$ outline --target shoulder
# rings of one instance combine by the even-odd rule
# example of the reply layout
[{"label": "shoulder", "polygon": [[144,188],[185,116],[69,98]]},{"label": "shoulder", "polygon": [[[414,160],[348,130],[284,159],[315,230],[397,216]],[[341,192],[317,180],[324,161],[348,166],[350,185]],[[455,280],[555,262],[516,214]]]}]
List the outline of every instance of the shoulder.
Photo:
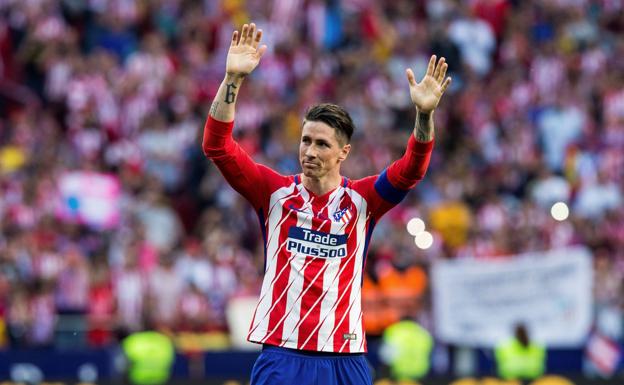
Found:
[{"label": "shoulder", "polygon": [[292,183],[294,179],[294,175],[284,175],[280,173],[272,168],[263,164],[258,163],[257,166],[259,172],[262,177],[262,182],[266,184],[275,186],[280,185],[284,185]]},{"label": "shoulder", "polygon": [[286,189],[294,189],[296,185],[301,184],[301,178],[299,174],[289,175],[284,175],[269,167],[263,165],[259,165],[260,172],[262,176],[262,182],[266,189],[267,194],[270,198],[276,191]]},{"label": "shoulder", "polygon": [[347,179],[346,186],[344,187],[350,188],[356,191],[365,193],[374,187],[375,182],[379,175],[368,176],[360,179],[355,180]]}]

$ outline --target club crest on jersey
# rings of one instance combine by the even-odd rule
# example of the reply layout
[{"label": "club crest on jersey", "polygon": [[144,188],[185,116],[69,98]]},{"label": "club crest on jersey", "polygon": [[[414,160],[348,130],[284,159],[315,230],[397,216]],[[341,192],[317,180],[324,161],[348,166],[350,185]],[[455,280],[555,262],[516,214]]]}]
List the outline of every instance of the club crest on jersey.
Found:
[{"label": "club crest on jersey", "polygon": [[334,221],[336,222],[340,222],[344,224],[348,223],[352,217],[352,212],[349,207],[336,211],[332,216]]},{"label": "club crest on jersey", "polygon": [[288,237],[286,241],[286,249],[292,253],[297,253],[313,257],[328,258],[341,258],[347,255],[347,234],[337,235],[294,226],[288,230]]}]

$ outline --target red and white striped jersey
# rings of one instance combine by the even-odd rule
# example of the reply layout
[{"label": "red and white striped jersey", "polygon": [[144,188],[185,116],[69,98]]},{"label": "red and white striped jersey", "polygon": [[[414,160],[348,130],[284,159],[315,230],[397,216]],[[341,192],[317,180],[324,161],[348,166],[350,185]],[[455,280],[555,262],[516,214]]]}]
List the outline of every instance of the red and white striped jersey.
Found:
[{"label": "red and white striped jersey", "polygon": [[265,265],[263,285],[248,337],[249,341],[302,350],[353,353],[367,351],[363,325],[361,303],[362,272],[373,227],[382,215],[399,202],[424,174],[429,162],[433,142],[418,143],[411,134],[406,154],[380,174],[353,181],[343,177],[341,185],[322,196],[317,196],[303,186],[300,175],[284,176],[265,166],[255,163],[231,137],[233,122],[225,123],[208,118],[204,133],[203,150],[219,168],[228,182],[252,204],[259,217],[265,246]]}]

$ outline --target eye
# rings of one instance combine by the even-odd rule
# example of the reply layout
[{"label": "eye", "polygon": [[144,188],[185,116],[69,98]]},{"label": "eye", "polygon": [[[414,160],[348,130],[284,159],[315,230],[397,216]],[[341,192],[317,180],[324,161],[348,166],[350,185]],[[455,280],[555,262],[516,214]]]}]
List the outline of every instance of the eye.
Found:
[{"label": "eye", "polygon": [[319,142],[319,145],[323,147],[328,148],[329,146],[330,145],[326,142]]},{"label": "eye", "polygon": [[310,139],[306,137],[303,137],[302,139],[302,143],[307,144],[311,143],[310,142]]}]

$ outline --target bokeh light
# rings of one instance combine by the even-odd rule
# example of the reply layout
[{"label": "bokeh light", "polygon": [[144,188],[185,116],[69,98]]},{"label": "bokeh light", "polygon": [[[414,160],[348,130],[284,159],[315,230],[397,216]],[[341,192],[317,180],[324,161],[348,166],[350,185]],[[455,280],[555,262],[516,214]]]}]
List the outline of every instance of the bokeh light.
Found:
[{"label": "bokeh light", "polygon": [[563,221],[567,219],[569,215],[569,209],[566,203],[562,202],[556,202],[551,208],[551,214],[554,219],[558,221]]},{"label": "bokeh light", "polygon": [[421,232],[415,236],[415,243],[418,248],[425,250],[431,247],[433,243],[434,239],[432,234],[426,231]]},{"label": "bokeh light", "polygon": [[417,217],[414,217],[407,222],[407,230],[409,234],[413,236],[417,236],[417,235],[425,230],[425,224],[423,220]]}]

